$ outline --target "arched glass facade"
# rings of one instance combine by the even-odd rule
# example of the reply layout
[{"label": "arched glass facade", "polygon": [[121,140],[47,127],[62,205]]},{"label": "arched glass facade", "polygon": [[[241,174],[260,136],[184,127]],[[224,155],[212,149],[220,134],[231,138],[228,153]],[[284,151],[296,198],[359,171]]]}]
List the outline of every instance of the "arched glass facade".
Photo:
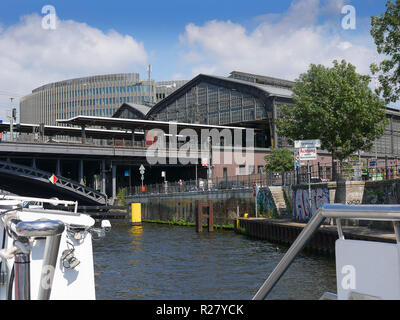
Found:
[{"label": "arched glass facade", "polygon": [[246,121],[263,120],[267,119],[265,103],[258,98],[250,94],[242,92],[238,90],[219,86],[203,81],[188,90],[178,98],[167,104],[155,113],[151,115],[152,119],[162,121],[175,121],[189,123],[199,123],[213,125],[224,125]]}]

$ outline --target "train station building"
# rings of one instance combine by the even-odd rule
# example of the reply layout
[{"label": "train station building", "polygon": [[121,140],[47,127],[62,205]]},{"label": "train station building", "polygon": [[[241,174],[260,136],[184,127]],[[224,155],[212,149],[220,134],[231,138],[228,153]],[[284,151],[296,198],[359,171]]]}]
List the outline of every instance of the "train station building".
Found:
[{"label": "train station building", "polygon": [[[284,138],[277,134],[275,119],[281,116],[281,106],[293,104],[292,93],[294,82],[282,79],[236,71],[232,71],[228,77],[200,74],[191,80],[172,85],[164,82],[165,92],[151,98],[156,103],[150,104],[142,103],[148,98],[127,98],[121,100],[121,91],[127,90],[134,97],[147,94],[145,89],[138,91],[134,85],[123,86],[116,86],[119,104],[114,106],[107,112],[96,112],[96,107],[91,107],[89,102],[83,102],[82,110],[78,109],[71,113],[63,113],[61,117],[57,117],[64,104],[80,104],[84,100],[61,101],[61,109],[52,110],[52,104],[46,105],[43,109],[56,114],[56,125],[61,126],[81,126],[81,131],[68,131],[68,135],[78,141],[82,139],[82,128],[85,128],[84,142],[109,144],[112,136],[112,143],[117,145],[134,146],[146,146],[146,132],[159,126],[165,129],[167,135],[171,133],[162,124],[176,123],[193,129],[197,125],[208,131],[220,126],[219,134],[227,127],[251,129],[253,136],[250,138],[243,134],[240,146],[251,149],[253,153],[253,160],[246,163],[227,162],[222,160],[212,165],[212,177],[226,178],[241,175],[257,174],[263,171],[265,164],[264,158],[271,148],[285,147],[295,151]],[[400,157],[400,111],[387,107],[386,116],[390,120],[383,136],[376,141],[370,152],[362,153],[361,157],[367,160],[369,164],[375,163],[379,166],[397,165]],[[312,163],[327,167],[331,166],[331,158],[329,153],[323,150],[318,150],[318,159]],[[227,143],[221,134],[219,146],[213,146],[213,151],[220,153],[229,147],[236,152],[232,141]],[[82,87],[71,95],[89,97],[97,94],[97,89],[89,89]],[[27,114],[32,113],[23,100],[21,104],[21,119],[28,119]],[[55,85],[53,95],[71,96]],[[113,95],[114,86],[107,84],[106,89],[99,89],[100,94],[109,92]],[[170,166],[177,178],[179,174],[179,163],[177,167]],[[131,75],[132,83],[136,83],[139,77]],[[200,168],[204,159],[200,159],[198,164]],[[32,118],[30,122],[37,123],[37,119]],[[123,119],[136,121],[125,123]],[[46,99],[52,102],[50,94]],[[100,130],[109,130],[108,134]],[[244,149],[237,152],[242,154]],[[90,131],[95,129],[101,131]],[[153,91],[153,95],[158,93]]]}]

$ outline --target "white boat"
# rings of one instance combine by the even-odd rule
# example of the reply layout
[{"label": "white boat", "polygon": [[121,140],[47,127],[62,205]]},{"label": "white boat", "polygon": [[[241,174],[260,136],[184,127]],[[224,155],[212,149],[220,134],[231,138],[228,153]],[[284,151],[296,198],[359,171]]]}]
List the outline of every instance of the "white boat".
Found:
[{"label": "white boat", "polygon": [[[96,299],[92,243],[92,239],[102,238],[111,227],[109,220],[102,220],[100,229],[95,227],[95,220],[88,215],[77,213],[78,203],[70,201],[12,196],[0,196],[0,299],[5,300],[91,300]],[[72,211],[45,208],[45,205],[53,205],[74,206]]]}]

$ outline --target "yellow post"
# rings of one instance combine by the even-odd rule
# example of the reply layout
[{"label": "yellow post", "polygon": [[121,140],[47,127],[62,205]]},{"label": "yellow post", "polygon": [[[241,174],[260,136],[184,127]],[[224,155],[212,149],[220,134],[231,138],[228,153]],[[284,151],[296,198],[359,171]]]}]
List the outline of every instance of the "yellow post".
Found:
[{"label": "yellow post", "polygon": [[132,225],[141,225],[142,221],[141,216],[141,203],[132,203],[131,206],[131,221]]},{"label": "yellow post", "polygon": [[248,217],[248,213],[244,213],[244,218],[247,219]]}]

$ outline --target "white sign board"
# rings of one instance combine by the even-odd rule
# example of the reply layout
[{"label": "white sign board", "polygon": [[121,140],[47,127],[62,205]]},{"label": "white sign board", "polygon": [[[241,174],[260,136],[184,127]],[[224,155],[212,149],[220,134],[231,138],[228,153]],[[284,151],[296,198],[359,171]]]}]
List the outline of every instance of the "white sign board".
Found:
[{"label": "white sign board", "polygon": [[338,239],[335,244],[336,252],[336,267],[338,300],[346,300],[350,298],[351,293],[355,293],[367,295],[385,300],[396,300],[400,299],[400,249],[398,244],[376,242],[353,240],[346,240]]},{"label": "white sign board", "polygon": [[295,148],[319,148],[321,147],[321,143],[320,140],[298,140],[300,141],[295,141]]},{"label": "white sign board", "polygon": [[300,161],[308,161],[317,160],[317,149],[314,147],[310,148],[300,148],[299,153]]}]

